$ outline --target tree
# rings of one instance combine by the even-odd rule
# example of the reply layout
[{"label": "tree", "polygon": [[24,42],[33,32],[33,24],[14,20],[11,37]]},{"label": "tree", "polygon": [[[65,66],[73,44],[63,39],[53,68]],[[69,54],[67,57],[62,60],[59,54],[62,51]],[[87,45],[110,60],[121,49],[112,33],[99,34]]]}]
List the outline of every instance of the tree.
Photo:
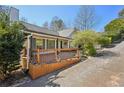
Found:
[{"label": "tree", "polygon": [[49,25],[47,21],[43,23],[43,27],[45,28],[49,28]]},{"label": "tree", "polygon": [[122,18],[117,18],[113,20],[104,27],[106,34],[107,35],[111,37],[112,37],[112,41],[114,41],[121,38],[121,33],[124,29],[124,19]]},{"label": "tree", "polygon": [[9,17],[6,13],[0,13],[0,76],[1,74],[4,78],[10,74],[11,72],[12,71],[18,68],[18,66],[20,58],[20,54],[23,47],[24,37],[24,35],[22,31],[21,33],[21,29],[23,29],[23,25],[22,27],[21,24],[19,22],[15,22],[11,23],[10,24]]},{"label": "tree", "polygon": [[95,8],[92,6],[81,6],[79,11],[75,20],[75,27],[80,30],[82,30],[82,31],[91,29],[95,26],[97,22],[96,17],[97,19],[95,12]]},{"label": "tree", "polygon": [[121,30],[124,26],[124,19],[122,18],[117,18],[113,20],[104,27],[104,28],[106,32],[109,31],[117,31]]},{"label": "tree", "polygon": [[50,25],[50,29],[54,31],[59,31],[64,29],[65,27],[64,21],[56,16],[54,17],[53,18]]},{"label": "tree", "polygon": [[124,18],[124,9],[122,9],[118,14],[119,18]]},{"label": "tree", "polygon": [[8,27],[6,26],[10,25],[10,21],[8,16],[9,14],[5,12],[0,12],[0,24],[2,27],[3,28]]}]

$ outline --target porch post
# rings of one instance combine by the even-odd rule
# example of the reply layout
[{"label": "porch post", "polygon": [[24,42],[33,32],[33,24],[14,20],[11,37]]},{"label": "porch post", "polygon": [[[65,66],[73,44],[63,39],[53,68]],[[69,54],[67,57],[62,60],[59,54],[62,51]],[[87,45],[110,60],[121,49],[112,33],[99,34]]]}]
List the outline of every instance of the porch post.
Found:
[{"label": "porch post", "polygon": [[45,49],[47,49],[47,39],[45,39]]},{"label": "porch post", "polygon": [[60,48],[60,40],[58,40],[58,48]]}]

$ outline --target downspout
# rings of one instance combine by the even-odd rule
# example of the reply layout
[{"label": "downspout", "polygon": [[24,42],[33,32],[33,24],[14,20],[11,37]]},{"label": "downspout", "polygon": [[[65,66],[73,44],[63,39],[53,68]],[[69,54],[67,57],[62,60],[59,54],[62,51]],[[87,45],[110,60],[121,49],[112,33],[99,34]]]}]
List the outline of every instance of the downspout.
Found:
[{"label": "downspout", "polygon": [[31,57],[30,59],[31,55],[31,42],[32,34],[30,35],[28,35],[27,40],[28,40],[27,53],[27,69],[29,69],[29,65],[30,61]]}]

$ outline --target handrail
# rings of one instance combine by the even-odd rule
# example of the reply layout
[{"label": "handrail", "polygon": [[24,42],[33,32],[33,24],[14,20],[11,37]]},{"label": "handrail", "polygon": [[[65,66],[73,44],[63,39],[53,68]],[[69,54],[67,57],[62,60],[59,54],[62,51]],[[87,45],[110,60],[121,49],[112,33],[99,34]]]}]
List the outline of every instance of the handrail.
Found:
[{"label": "handrail", "polygon": [[[63,49],[35,49],[31,51],[33,52],[33,55],[37,60],[38,63],[40,63],[42,60],[48,60],[49,59],[48,56],[50,55],[51,56],[51,53],[55,53],[53,55],[55,55],[55,58],[57,62],[59,60],[63,59],[63,57],[66,58],[67,57],[65,54],[67,54],[66,52],[76,51],[75,57],[79,57],[79,51],[78,48],[63,48]],[[41,54],[43,58],[41,58]],[[62,56],[59,55],[62,55]],[[63,54],[64,53],[64,55]],[[65,52],[65,53],[64,53]],[[70,56],[70,55],[69,55]],[[63,57],[62,56],[63,56]],[[65,56],[65,57],[64,56]],[[61,58],[62,57],[62,58]],[[70,57],[69,58],[70,58]]]},{"label": "handrail", "polygon": [[61,51],[59,52],[64,51],[75,51],[79,49],[77,48],[64,48],[62,49],[58,49],[58,51]]},{"label": "handrail", "polygon": [[39,50],[41,52],[46,52],[51,51],[55,51],[57,49],[33,49],[32,52],[37,52]]},{"label": "handrail", "polygon": [[33,49],[32,52],[37,52],[39,50],[39,52],[43,52],[54,51],[74,51],[75,49],[75,51],[79,49],[77,48],[67,48],[59,49],[61,48],[58,49]]}]

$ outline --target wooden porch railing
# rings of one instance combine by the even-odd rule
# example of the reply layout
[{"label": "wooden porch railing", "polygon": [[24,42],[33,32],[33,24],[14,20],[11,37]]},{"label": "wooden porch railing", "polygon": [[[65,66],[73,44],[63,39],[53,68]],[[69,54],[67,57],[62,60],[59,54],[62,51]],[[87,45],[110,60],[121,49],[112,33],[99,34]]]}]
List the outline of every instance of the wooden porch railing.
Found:
[{"label": "wooden porch railing", "polygon": [[51,63],[63,60],[76,57],[79,57],[79,50],[76,48],[67,48],[63,49],[45,49],[47,50],[39,49],[34,49],[32,52],[32,62],[35,63],[42,63],[40,64],[49,63],[47,64]]}]

